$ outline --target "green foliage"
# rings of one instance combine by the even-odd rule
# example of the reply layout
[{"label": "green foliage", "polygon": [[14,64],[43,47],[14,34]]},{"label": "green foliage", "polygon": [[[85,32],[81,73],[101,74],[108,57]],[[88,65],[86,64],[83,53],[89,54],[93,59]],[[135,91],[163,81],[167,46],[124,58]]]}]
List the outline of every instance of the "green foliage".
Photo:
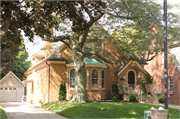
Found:
[{"label": "green foliage", "polygon": [[[1,75],[2,79],[9,71],[11,71],[22,81],[26,79],[25,74],[24,76],[24,72],[28,70],[31,65],[31,62],[30,61],[26,61],[26,60],[28,57],[28,53],[25,48],[24,43],[23,45],[24,39],[23,41],[22,39],[21,44],[16,52],[18,53],[16,54],[12,53],[14,52],[9,52],[9,54],[5,54],[9,57],[6,58],[6,60],[5,61],[5,57],[2,59],[2,63],[3,65],[6,64],[7,64],[7,66],[5,65],[7,67],[9,67],[4,71],[3,71]],[[11,64],[13,63],[11,62],[15,63],[12,66],[14,67],[11,67],[10,63]],[[7,59],[10,59],[13,61],[8,60]],[[0,66],[3,67],[2,65]],[[4,56],[4,52],[3,55]],[[9,68],[10,66],[11,68]]]},{"label": "green foliage", "polygon": [[145,84],[153,84],[153,77],[145,70],[143,70],[143,71],[145,75],[145,80],[146,80]]},{"label": "green foliage", "polygon": [[147,93],[145,86],[145,84],[153,84],[153,80],[154,80],[152,76],[145,70],[142,70],[142,71],[145,75],[145,83],[141,81],[140,84],[141,82],[141,90],[144,92],[142,93]]},{"label": "green foliage", "polygon": [[158,99],[159,103],[165,103],[165,96],[163,95]]},{"label": "green foliage", "polygon": [[24,76],[24,72],[25,72],[29,69],[31,65],[31,61],[26,61],[26,60],[28,57],[28,52],[27,52],[23,43],[24,40],[22,40],[22,44],[19,48],[19,50],[18,55],[14,56],[13,55],[15,62],[16,60],[16,65],[13,69],[12,72],[22,81],[26,79],[25,74]]},{"label": "green foliage", "polygon": [[145,83],[141,82],[140,82],[141,84],[141,91],[142,89],[143,93],[148,93],[146,92]]},{"label": "green foliage", "polygon": [[66,86],[64,82],[62,80],[59,86],[59,100],[65,100],[66,98]]},{"label": "green foliage", "polygon": [[119,98],[119,90],[117,84],[113,83],[112,85],[111,94],[111,99],[114,100],[118,100]]},{"label": "green foliage", "polygon": [[138,99],[135,98],[138,97],[134,94],[130,94],[129,97],[129,101],[134,102]]}]

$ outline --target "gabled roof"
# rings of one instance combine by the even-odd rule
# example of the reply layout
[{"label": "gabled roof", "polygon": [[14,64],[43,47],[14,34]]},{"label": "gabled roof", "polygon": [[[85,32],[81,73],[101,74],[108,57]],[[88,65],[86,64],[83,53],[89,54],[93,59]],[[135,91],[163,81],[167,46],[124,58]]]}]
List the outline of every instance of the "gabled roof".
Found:
[{"label": "gabled roof", "polygon": [[6,76],[7,78],[11,73],[15,78],[16,79],[17,79],[20,84],[24,87],[26,87],[24,85],[18,77],[11,71],[7,74],[7,75],[3,77],[0,81],[1,83],[5,78],[6,80]]},{"label": "gabled roof", "polygon": [[30,70],[40,64],[46,61],[67,61],[66,57],[61,54],[58,50],[54,50],[56,51],[51,52],[47,57],[39,61],[36,65],[29,68],[26,72]]},{"label": "gabled roof", "polygon": [[[95,58],[84,58],[83,60],[85,64],[99,65],[101,65],[108,66],[108,65],[100,61],[99,59]],[[70,61],[72,62],[68,62],[67,64],[74,64],[74,61]]]},{"label": "gabled roof", "polygon": [[124,64],[120,66],[120,68],[114,73],[118,75],[121,74],[131,63],[132,65],[132,62],[136,64],[140,69],[143,69],[141,65],[136,61],[134,62],[131,60],[127,60]]},{"label": "gabled roof", "polygon": [[124,64],[120,66],[120,68],[114,73],[116,74],[122,70],[130,61],[131,60],[126,60],[128,61],[124,62]]}]

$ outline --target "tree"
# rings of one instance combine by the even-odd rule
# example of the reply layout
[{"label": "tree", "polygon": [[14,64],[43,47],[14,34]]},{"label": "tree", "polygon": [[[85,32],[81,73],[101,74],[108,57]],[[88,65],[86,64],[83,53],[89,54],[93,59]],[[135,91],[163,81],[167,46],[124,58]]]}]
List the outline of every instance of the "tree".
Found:
[{"label": "tree", "polygon": [[[162,20],[162,15],[160,11],[161,8],[162,7],[150,0],[136,1],[131,1],[127,0],[115,1],[107,0],[103,1],[88,0],[84,1],[69,1],[71,2],[63,1],[26,1],[25,5],[26,9],[19,9],[21,6],[19,2],[11,2],[9,5],[8,2],[3,2],[3,7],[2,18],[4,22],[2,28],[1,37],[4,38],[3,35],[7,37],[6,33],[8,33],[11,28],[5,22],[9,21],[9,12],[8,8],[11,8],[11,16],[13,16],[11,20],[15,19],[16,23],[22,18],[20,12],[22,12],[26,19],[20,27],[16,27],[24,30],[27,36],[32,40],[34,34],[38,35],[46,41],[55,42],[60,41],[67,45],[72,51],[73,55],[75,71],[76,74],[75,79],[75,84],[74,93],[72,101],[76,101],[83,102],[87,100],[86,91],[86,85],[84,65],[83,58],[93,55],[98,57],[106,62],[115,64],[119,63],[123,59],[128,59],[145,61],[150,59],[138,57],[130,52],[126,53],[127,55],[122,56],[116,61],[112,61],[108,60],[96,51],[83,51],[83,48],[88,36],[88,32],[94,23],[99,22],[106,27],[110,27],[107,29],[117,29],[113,26],[121,27],[125,26],[129,28],[133,28],[137,32],[136,35],[131,35],[130,38],[148,40],[156,40],[158,44],[154,44],[156,47],[160,47],[159,44],[162,44],[161,40],[163,35]],[[169,16],[169,31],[171,38],[171,46],[176,40],[178,45],[179,44],[177,32],[180,28],[176,27],[179,21],[177,15],[170,13]],[[51,30],[54,27],[57,31],[58,29],[69,32],[64,33],[59,36],[53,36]],[[160,51],[159,48],[156,50],[150,50],[149,54],[155,54]],[[61,24],[69,25],[69,27],[65,27]],[[31,9],[30,13],[26,12],[26,10]],[[13,8],[18,8],[17,12]],[[94,36],[98,40],[99,36]],[[129,34],[125,34],[127,38]],[[7,43],[3,39],[4,44]],[[14,16],[12,13],[16,13]]]},{"label": "tree", "polygon": [[28,70],[29,69],[31,65],[31,61],[26,61],[28,57],[28,52],[27,52],[23,43],[24,40],[22,40],[22,44],[19,48],[19,50],[18,55],[13,55],[13,59],[16,61],[16,65],[13,69],[12,72],[22,81],[26,79],[25,74],[24,76],[24,72]]},{"label": "tree", "polygon": [[[126,37],[132,38],[133,40],[140,39],[144,41],[148,40],[149,45],[153,40],[155,41],[150,48],[148,54],[156,54],[160,51],[162,44],[163,34],[162,15],[160,10],[161,6],[150,0],[136,1],[123,0],[119,1],[113,1],[107,0],[103,2],[101,1],[73,1],[69,2],[63,1],[64,2],[56,1],[40,1],[26,2],[27,6],[32,8],[31,12],[32,16],[32,19],[35,19],[35,32],[41,36],[46,41],[55,42],[60,41],[67,45],[71,49],[73,54],[74,66],[76,75],[75,76],[75,84],[74,93],[73,97],[71,101],[85,102],[87,100],[86,91],[86,85],[84,65],[83,58],[88,57],[94,55],[98,57],[106,62],[115,64],[119,63],[123,59],[127,59],[145,61],[152,60],[153,58],[149,59],[149,57],[138,57],[131,52],[127,52],[124,56],[120,57],[118,61],[111,61],[107,59],[101,55],[96,51],[83,51],[83,49],[86,39],[87,41],[89,31],[93,24],[101,19],[101,24],[105,24],[110,30],[114,26],[122,27],[131,28],[135,31],[135,35],[129,34],[122,34]],[[57,24],[57,20],[59,18],[59,23],[67,25],[68,24],[70,28],[70,32],[62,25],[56,25],[55,29],[58,30],[58,26],[62,30],[68,31],[67,34],[63,34],[59,36],[42,36],[42,32],[38,32],[41,31]],[[178,17],[171,13],[169,15],[171,26],[169,26],[170,35],[172,35],[171,44],[175,43],[176,41],[180,42],[176,39],[178,36],[177,32],[179,28],[174,25],[178,23]],[[56,21],[55,23],[47,22],[49,16],[53,16],[51,21]],[[172,34],[171,30],[175,30],[176,31]],[[120,50],[123,49],[120,43]],[[98,41],[99,36],[96,36],[96,37]],[[143,51],[142,54],[146,54]]]},{"label": "tree", "polygon": [[25,80],[25,77],[24,72],[28,70],[31,65],[31,62],[30,61],[26,61],[26,60],[28,57],[28,53],[25,48],[24,43],[23,45],[24,40],[21,40],[22,44],[18,47],[17,48],[16,50],[4,49],[2,54],[0,55],[2,56],[1,63],[1,77],[3,77],[10,71],[12,71],[21,81]]}]

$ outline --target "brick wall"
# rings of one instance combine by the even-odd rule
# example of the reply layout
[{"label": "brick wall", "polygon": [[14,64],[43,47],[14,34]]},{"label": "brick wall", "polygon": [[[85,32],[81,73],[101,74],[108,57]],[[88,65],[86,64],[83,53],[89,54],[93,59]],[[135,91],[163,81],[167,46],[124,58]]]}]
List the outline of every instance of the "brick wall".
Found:
[{"label": "brick wall", "polygon": [[[169,103],[175,104],[178,105],[180,104],[180,73],[174,63],[172,59],[171,60],[169,53],[168,55],[168,77],[172,77],[173,81],[173,90],[172,94],[171,92],[168,93],[168,97]],[[162,90],[161,93],[164,94],[164,64],[162,60],[163,60],[162,55],[162,53],[159,53],[157,57],[156,57],[151,61],[151,65],[149,66],[145,66],[144,68],[152,75],[154,79],[153,84],[156,85],[160,85],[162,86]]]}]

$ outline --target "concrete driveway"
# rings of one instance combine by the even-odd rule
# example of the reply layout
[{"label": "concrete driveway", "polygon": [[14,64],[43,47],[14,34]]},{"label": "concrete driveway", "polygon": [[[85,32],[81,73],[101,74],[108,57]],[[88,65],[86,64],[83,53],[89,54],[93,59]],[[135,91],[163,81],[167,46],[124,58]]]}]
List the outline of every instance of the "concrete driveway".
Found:
[{"label": "concrete driveway", "polygon": [[41,108],[36,108],[32,105],[26,103],[16,102],[0,102],[0,105],[3,107],[9,118],[10,119],[68,119],[64,117],[51,112],[43,109]]}]

